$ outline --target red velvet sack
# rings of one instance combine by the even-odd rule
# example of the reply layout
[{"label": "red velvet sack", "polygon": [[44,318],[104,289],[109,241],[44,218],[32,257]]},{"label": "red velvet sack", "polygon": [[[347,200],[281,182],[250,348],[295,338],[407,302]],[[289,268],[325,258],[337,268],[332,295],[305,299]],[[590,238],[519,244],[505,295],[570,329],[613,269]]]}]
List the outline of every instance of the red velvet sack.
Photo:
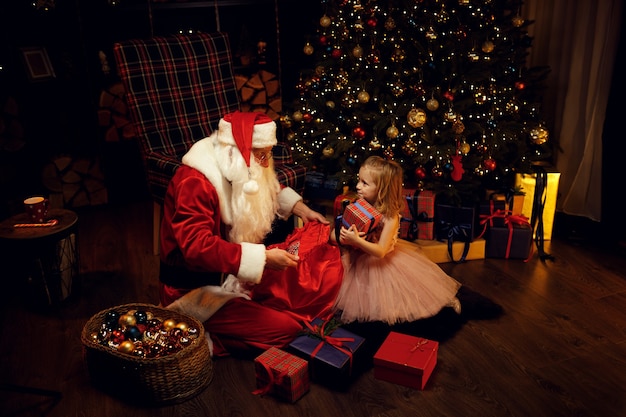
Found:
[{"label": "red velvet sack", "polygon": [[305,321],[311,321],[316,317],[324,316],[330,312],[341,285],[343,273],[339,247],[329,244],[330,225],[326,225],[319,222],[308,222],[303,227],[297,228],[284,242],[272,245],[267,248],[277,247],[299,255],[300,259],[297,268],[289,268],[282,271],[270,269],[265,270],[261,282],[252,288],[251,297],[265,305],[283,311],[292,313],[296,317]]}]

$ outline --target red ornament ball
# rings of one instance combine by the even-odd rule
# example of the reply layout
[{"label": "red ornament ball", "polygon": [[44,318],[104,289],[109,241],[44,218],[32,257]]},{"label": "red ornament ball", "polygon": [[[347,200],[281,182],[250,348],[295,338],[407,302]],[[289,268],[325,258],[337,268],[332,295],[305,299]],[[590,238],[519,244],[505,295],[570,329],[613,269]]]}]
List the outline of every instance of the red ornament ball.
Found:
[{"label": "red ornament ball", "polygon": [[342,53],[340,49],[333,49],[331,53],[331,56],[335,59],[337,59],[341,57],[342,55]]},{"label": "red ornament ball", "polygon": [[422,179],[426,178],[427,174],[425,169],[423,168],[425,167],[419,167],[415,169],[415,174],[417,178]]},{"label": "red ornament ball", "polygon": [[353,137],[357,138],[358,139],[362,139],[366,136],[366,132],[365,131],[361,126],[356,126],[358,127],[353,128],[352,133]]},{"label": "red ornament ball", "polygon": [[486,170],[492,171],[495,170],[496,166],[497,165],[495,160],[493,158],[489,158],[484,160],[483,164]]},{"label": "red ornament ball", "polygon": [[454,95],[451,91],[447,91],[443,93],[443,97],[449,101],[453,101],[454,99]]}]

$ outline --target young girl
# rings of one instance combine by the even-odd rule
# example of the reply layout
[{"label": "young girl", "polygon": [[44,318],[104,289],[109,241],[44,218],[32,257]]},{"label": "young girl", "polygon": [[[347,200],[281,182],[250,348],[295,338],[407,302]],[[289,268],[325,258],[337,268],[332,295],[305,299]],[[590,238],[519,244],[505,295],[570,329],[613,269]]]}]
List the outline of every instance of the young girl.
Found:
[{"label": "young girl", "polygon": [[[339,235],[339,242],[342,248],[342,260],[344,267],[344,279],[334,306],[341,314],[343,323],[381,321],[390,324],[413,321],[434,316],[444,307],[451,307],[460,315],[461,305],[456,295],[461,284],[447,274],[416,247],[408,242],[398,238],[401,210],[405,202],[402,196],[402,186],[403,174],[401,166],[396,162],[373,156],[365,161],[359,171],[359,180],[356,186],[358,197],[366,200],[382,213],[383,219],[370,234],[359,233],[354,225],[348,228],[342,226]],[[336,241],[335,233],[331,232],[331,240]]]}]

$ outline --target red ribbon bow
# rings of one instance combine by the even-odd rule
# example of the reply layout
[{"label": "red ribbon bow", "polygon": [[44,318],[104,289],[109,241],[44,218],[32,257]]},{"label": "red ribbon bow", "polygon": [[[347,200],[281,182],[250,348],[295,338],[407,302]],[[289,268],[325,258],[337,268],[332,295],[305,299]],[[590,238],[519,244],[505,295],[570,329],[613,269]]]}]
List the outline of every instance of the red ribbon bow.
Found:
[{"label": "red ribbon bow", "polygon": [[262,387],[256,389],[252,393],[256,395],[264,395],[270,392],[273,386],[280,386],[283,382],[284,378],[288,375],[288,371],[286,370],[275,374],[272,370],[269,365],[263,362],[259,362],[268,374],[268,382]]},{"label": "red ribbon bow", "polygon": [[348,356],[349,360],[349,370],[352,371],[353,354],[349,347],[344,347],[344,342],[353,342],[355,338],[349,337],[335,337],[325,334],[325,327],[327,323],[325,320],[321,325],[313,325],[308,322],[305,322],[311,333],[313,335],[322,339],[322,340],[311,353],[311,358],[314,358],[324,345],[326,343],[334,347]]}]

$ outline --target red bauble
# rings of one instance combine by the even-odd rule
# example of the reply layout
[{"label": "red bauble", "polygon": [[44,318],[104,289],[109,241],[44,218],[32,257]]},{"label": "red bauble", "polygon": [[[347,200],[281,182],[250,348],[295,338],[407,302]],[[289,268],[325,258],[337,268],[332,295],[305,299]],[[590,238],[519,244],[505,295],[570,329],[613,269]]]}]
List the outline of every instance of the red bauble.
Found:
[{"label": "red bauble", "polygon": [[375,28],[377,25],[377,19],[373,17],[372,17],[367,20],[367,25],[372,28]]},{"label": "red bauble", "polygon": [[342,55],[342,53],[340,49],[333,49],[331,53],[331,56],[335,59],[337,59],[341,57]]},{"label": "red bauble", "polygon": [[322,45],[326,45],[328,42],[328,38],[325,36],[323,35],[319,37],[319,43]]},{"label": "red bauble", "polygon": [[361,126],[356,126],[358,127],[353,128],[352,133],[353,137],[354,137],[360,140],[361,139],[362,139],[366,136],[366,132],[365,131]]},{"label": "red bauble", "polygon": [[449,101],[453,101],[454,99],[454,95],[451,91],[447,91],[443,93],[443,97]]},{"label": "red bauble", "polygon": [[522,81],[519,81],[515,82],[515,87],[517,90],[521,90],[525,89],[526,84]]},{"label": "red bauble", "polygon": [[305,122],[306,123],[310,123],[313,118],[313,116],[309,113],[304,113],[302,117]]},{"label": "red bauble", "polygon": [[426,171],[423,167],[419,167],[415,169],[415,173],[416,177],[420,179],[424,179],[426,176],[427,175]]},{"label": "red bauble", "polygon": [[495,170],[496,166],[497,165],[495,160],[493,158],[489,158],[484,160],[483,164],[486,170],[492,171]]}]

